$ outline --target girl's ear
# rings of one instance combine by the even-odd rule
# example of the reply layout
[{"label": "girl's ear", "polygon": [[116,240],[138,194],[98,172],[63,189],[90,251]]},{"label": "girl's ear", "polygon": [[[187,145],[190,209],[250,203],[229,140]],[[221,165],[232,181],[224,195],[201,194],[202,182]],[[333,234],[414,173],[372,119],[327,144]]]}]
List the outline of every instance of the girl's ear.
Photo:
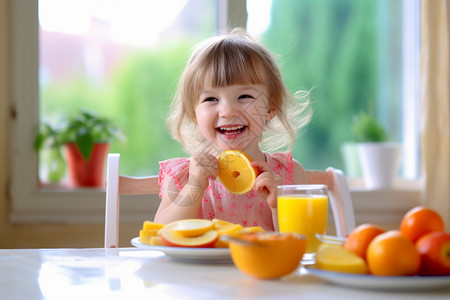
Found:
[{"label": "girl's ear", "polygon": [[268,111],[268,112],[266,116],[266,121],[269,122],[271,120],[277,115],[278,111],[272,108]]}]

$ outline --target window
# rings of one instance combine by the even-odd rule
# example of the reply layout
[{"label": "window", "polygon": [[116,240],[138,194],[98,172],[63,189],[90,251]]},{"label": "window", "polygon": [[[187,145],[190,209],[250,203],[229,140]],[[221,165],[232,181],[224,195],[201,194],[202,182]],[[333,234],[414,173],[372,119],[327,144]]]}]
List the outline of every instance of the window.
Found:
[{"label": "window", "polygon": [[308,169],[321,169],[331,166],[344,170],[347,176],[360,176],[359,170],[350,169],[343,159],[342,144],[356,139],[352,131],[352,120],[361,111],[372,111],[380,122],[389,130],[389,140],[404,143],[404,164],[403,177],[417,178],[418,174],[417,160],[418,156],[417,130],[411,130],[413,124],[417,124],[417,115],[413,109],[417,106],[418,90],[417,78],[411,78],[412,73],[417,75],[418,29],[418,1],[366,1],[350,0],[334,1],[330,0],[314,1],[303,0],[297,1],[269,0],[265,1],[248,0],[249,30],[274,52],[280,55],[279,60],[285,81],[292,92],[301,89],[311,90],[311,96],[314,115],[310,126],[302,132],[292,154]]},{"label": "window", "polygon": [[[166,113],[175,89],[177,80],[185,65],[190,48],[200,41],[214,34],[216,27],[215,17],[217,9],[215,1],[190,0],[152,1],[142,0],[105,2],[101,1],[65,1],[39,0],[40,42],[40,119],[56,123],[64,116],[72,115],[82,109],[87,109],[112,118],[122,125],[127,138],[125,142],[115,141],[109,151],[121,153],[121,169],[123,173],[138,176],[158,173],[159,168],[158,161],[183,155],[181,146],[170,137],[165,125]],[[40,171],[50,163],[40,160]],[[46,175],[44,171],[40,179],[47,180]]]},{"label": "window", "polygon": [[[336,58],[338,49],[334,43],[324,47],[317,47],[315,38],[327,42],[325,23],[327,14],[335,14],[331,8],[325,9],[326,4],[334,5],[333,9],[340,9],[340,14],[334,15],[337,27],[346,25],[347,30],[338,31],[333,38],[337,40],[340,33],[345,32],[348,38],[357,27],[350,23],[349,8],[354,4],[365,13],[360,18],[365,17],[371,22],[378,24],[373,18],[373,10],[386,21],[396,19],[388,14],[407,15],[402,11],[405,7],[401,1],[275,1],[261,2],[259,14],[262,18],[258,21],[251,6],[252,1],[248,0],[249,31],[258,35],[262,42],[284,59],[282,69],[288,85],[292,90],[313,88],[313,99],[317,100],[315,110],[321,119],[314,120],[309,130],[317,130],[313,133],[307,133],[299,139],[303,143],[313,145],[309,151],[300,146],[298,156],[307,168],[322,168],[330,165],[343,166],[338,150],[339,144],[349,138],[349,125],[352,113],[369,98],[381,99],[388,93],[392,99],[402,99],[402,91],[407,90],[414,95],[413,88],[400,88],[403,79],[401,69],[395,68],[391,74],[395,77],[396,85],[386,90],[375,84],[369,88],[343,76],[342,70],[355,65],[342,63],[336,66],[339,60],[308,56],[313,52],[327,51]],[[104,192],[97,190],[66,191],[37,186],[38,160],[32,146],[35,129],[41,113],[54,116],[55,109],[46,105],[38,99],[61,91],[49,89],[49,84],[55,76],[45,67],[39,68],[39,31],[38,4],[32,1],[15,1],[11,3],[13,12],[12,52],[16,54],[12,63],[13,73],[15,107],[17,114],[12,127],[13,142],[11,146],[13,175],[12,179],[12,220],[19,222],[48,221],[77,222],[102,222],[104,217]],[[417,199],[416,191],[397,190],[391,193],[385,191],[368,193],[361,189],[353,192],[356,210],[370,211],[376,209],[392,212],[401,210]],[[406,105],[392,100],[396,105],[394,110],[379,108],[379,115],[386,118],[384,123],[391,124],[396,139],[406,141],[406,137],[402,132],[405,122],[415,123],[414,113],[403,113],[413,119],[401,118],[401,113]],[[157,200],[150,204],[146,198],[124,203],[122,208],[125,218],[138,220],[150,218],[158,206]],[[209,29],[196,36],[192,41],[199,40],[215,31],[217,24],[223,24],[223,1],[218,1],[218,6],[210,9]],[[401,39],[401,22],[392,25],[399,27],[384,37],[389,50],[379,56],[392,54],[391,50],[408,42]],[[229,19],[242,23],[242,1],[229,1],[225,8]],[[95,44],[84,48],[84,55],[90,57],[88,66],[99,64],[105,66],[105,57],[101,57]],[[348,106],[330,108],[325,100],[334,99],[338,93],[343,101],[351,100],[353,111],[347,110]],[[95,81],[94,88],[101,86],[102,81],[96,81],[102,73],[87,67],[89,77]],[[354,85],[352,97],[345,97],[346,91],[341,89],[341,81],[346,81]],[[138,176],[143,170],[133,169],[133,162],[125,163],[122,171]],[[396,206],[381,207],[378,200],[380,196],[385,200],[397,198]],[[303,22],[307,29],[295,32],[288,22]],[[175,72],[181,70],[187,57],[186,52],[179,62],[173,64]],[[283,10],[296,12],[283,22],[278,19]],[[99,29],[104,30],[106,15],[100,15],[96,21]],[[394,61],[377,61],[383,68],[395,67]],[[346,122],[333,124],[322,122],[332,120],[337,116]],[[327,135],[327,129],[337,127],[339,134]],[[378,83],[386,79],[377,73],[371,74]],[[117,144],[111,150],[124,153],[123,145]],[[165,90],[161,97],[170,98],[170,90]],[[332,155],[317,150],[334,149]],[[107,110],[105,103],[97,103],[98,107]],[[200,0],[185,1],[185,6],[192,2],[204,2]],[[417,22],[417,13],[408,19]],[[363,7],[363,2],[368,2],[370,7]],[[358,39],[354,44],[365,44]],[[120,107],[109,113],[114,115]],[[316,161],[311,159],[317,151]],[[235,4],[239,13],[234,14]],[[397,54],[404,58],[400,49]],[[216,9],[222,13],[216,16]],[[269,12],[272,18],[267,22]],[[302,41],[297,37],[301,32]],[[417,153],[411,156],[416,160]],[[136,62],[138,68],[142,63]],[[298,60],[300,65],[293,64]],[[306,73],[301,69],[306,67]]]}]

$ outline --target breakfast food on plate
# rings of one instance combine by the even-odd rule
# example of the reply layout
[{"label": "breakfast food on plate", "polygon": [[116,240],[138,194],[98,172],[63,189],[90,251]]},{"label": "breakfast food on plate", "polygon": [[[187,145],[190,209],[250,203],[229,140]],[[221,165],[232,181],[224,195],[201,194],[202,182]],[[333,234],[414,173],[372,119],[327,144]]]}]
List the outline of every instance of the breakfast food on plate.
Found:
[{"label": "breakfast food on plate", "polygon": [[229,242],[219,238],[223,235],[233,235],[243,233],[264,231],[261,227],[257,226],[253,227],[243,227],[242,225],[232,223],[219,219],[208,220],[204,219],[185,219],[172,222],[166,225],[149,221],[145,221],[139,235],[139,241],[144,244],[161,246],[182,247],[228,247]]},{"label": "breakfast food on plate", "polygon": [[[216,230],[219,236],[219,237],[223,235],[233,235],[238,233],[244,228],[242,225],[238,224],[231,223],[223,220],[217,219],[213,219],[212,221],[214,226],[214,230]],[[228,247],[228,241],[218,239],[215,244],[214,247],[220,248],[227,247]]]},{"label": "breakfast food on plate", "polygon": [[139,233],[139,238],[141,243],[153,245],[157,241],[155,240],[152,242],[153,237],[157,236],[159,231],[163,226],[164,228],[164,224],[161,224],[150,221],[144,221],[143,226]]},{"label": "breakfast food on plate", "polygon": [[258,169],[251,166],[252,159],[244,152],[237,150],[227,150],[222,153],[219,158],[219,168],[218,177],[228,191],[235,194],[243,194],[248,192],[254,187],[255,180],[258,175]]},{"label": "breakfast food on plate", "polygon": [[318,248],[316,255],[317,267],[321,269],[332,271],[348,273],[363,274],[368,273],[368,269],[365,260],[359,256],[343,247],[340,245],[322,243]]},{"label": "breakfast food on plate", "polygon": [[450,275],[450,234],[444,231],[444,223],[440,215],[435,211],[421,206],[417,206],[407,212],[403,217],[397,230],[384,231],[381,227],[368,223],[357,226],[348,236],[343,245],[321,244],[317,253],[317,267],[323,270],[356,273],[362,273],[363,267],[357,271],[352,270],[355,264],[361,266],[361,262],[348,254],[353,253],[357,257],[361,258],[365,265],[369,274],[382,276],[443,275]]},{"label": "breakfast food on plate", "polygon": [[203,219],[184,219],[186,220],[172,222],[164,226],[160,230],[160,234],[168,231],[173,232],[185,237],[196,237],[200,236],[213,229],[213,222],[209,220]]},{"label": "breakfast food on plate", "polygon": [[[232,259],[235,265],[244,273],[260,279],[266,279],[277,278],[293,272],[298,267],[306,249],[307,239],[303,236],[290,233],[258,232],[252,233],[244,233],[233,236],[235,238],[230,241],[230,251]],[[245,244],[239,241],[242,240]],[[254,244],[247,244],[249,242]]]},{"label": "breakfast food on plate", "polygon": [[164,244],[168,246],[177,247],[203,247],[207,248],[209,247],[213,247],[218,238],[218,233],[214,230],[209,230],[202,234],[197,236],[186,236],[179,232],[171,230],[166,230],[161,232],[161,238]]}]

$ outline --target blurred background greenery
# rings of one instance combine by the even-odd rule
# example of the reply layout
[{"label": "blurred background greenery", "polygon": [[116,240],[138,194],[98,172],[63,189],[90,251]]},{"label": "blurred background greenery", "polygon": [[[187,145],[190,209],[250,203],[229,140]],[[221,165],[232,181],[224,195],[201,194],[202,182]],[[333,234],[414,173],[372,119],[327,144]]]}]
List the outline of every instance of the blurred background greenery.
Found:
[{"label": "blurred background greenery", "polygon": [[[270,23],[263,32],[255,34],[257,38],[277,55],[285,82],[291,91],[310,90],[314,114],[311,124],[301,132],[293,152],[295,158],[309,169],[321,169],[330,166],[344,168],[340,148],[343,143],[354,139],[351,129],[353,116],[375,102],[375,111],[389,128],[394,139],[400,139],[400,109],[401,91],[394,86],[401,85],[401,69],[399,61],[391,58],[402,49],[399,35],[401,20],[394,17],[401,11],[401,0],[296,0],[272,0]],[[127,141],[114,143],[109,152],[121,152],[121,172],[130,175],[156,174],[159,169],[158,161],[179,156],[186,156],[178,143],[172,140],[166,129],[165,122],[168,107],[176,88],[177,81],[189,56],[191,47],[201,40],[214,34],[216,30],[215,17],[215,1],[189,0],[176,18],[189,18],[193,24],[182,23],[183,29],[190,28],[192,33],[176,36],[172,39],[152,47],[131,47],[110,71],[106,72],[103,80],[92,80],[83,68],[74,68],[72,77],[66,80],[57,79],[50,69],[41,67],[41,90],[40,117],[55,123],[61,115],[75,113],[81,108],[87,108],[114,119],[122,125],[127,136]],[[162,34],[169,35],[175,30],[173,25]],[[41,35],[46,33],[41,28]]]}]

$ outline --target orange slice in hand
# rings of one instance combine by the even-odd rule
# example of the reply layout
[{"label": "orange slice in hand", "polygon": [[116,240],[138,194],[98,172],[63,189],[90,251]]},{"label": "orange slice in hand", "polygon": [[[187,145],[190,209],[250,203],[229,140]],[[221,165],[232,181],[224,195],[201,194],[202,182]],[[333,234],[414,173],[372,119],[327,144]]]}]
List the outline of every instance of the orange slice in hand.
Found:
[{"label": "orange slice in hand", "polygon": [[219,170],[218,177],[228,191],[235,194],[244,194],[250,191],[253,187],[258,173],[258,169],[252,167],[250,163],[253,161],[246,153],[238,150],[227,150],[221,154],[218,160],[219,162]]}]

